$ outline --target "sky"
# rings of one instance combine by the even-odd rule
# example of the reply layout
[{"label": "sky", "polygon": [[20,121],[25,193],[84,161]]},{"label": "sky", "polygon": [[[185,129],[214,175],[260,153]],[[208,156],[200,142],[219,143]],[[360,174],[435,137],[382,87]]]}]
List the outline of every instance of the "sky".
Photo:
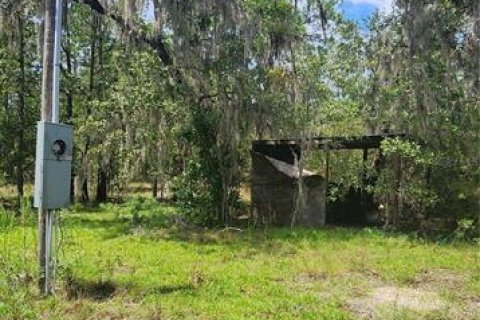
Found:
[{"label": "sky", "polygon": [[[371,14],[376,10],[384,11],[389,12],[393,10],[393,4],[394,0],[344,0],[340,8],[344,13],[346,18],[353,20],[363,25]],[[146,16],[147,20],[153,20],[153,9],[150,3],[146,11]],[[146,2],[149,3],[150,1]]]},{"label": "sky", "polygon": [[341,9],[344,13],[346,18],[353,20],[361,24],[363,24],[370,15],[376,10],[384,11],[385,12],[389,12],[393,10],[393,4],[394,0],[344,0],[343,4],[341,5]]}]

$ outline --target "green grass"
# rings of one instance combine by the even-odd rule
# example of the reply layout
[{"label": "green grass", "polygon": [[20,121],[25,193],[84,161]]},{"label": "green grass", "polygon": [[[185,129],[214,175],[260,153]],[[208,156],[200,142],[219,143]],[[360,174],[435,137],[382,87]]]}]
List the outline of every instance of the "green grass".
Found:
[{"label": "green grass", "polygon": [[359,230],[339,228],[319,230],[300,229],[236,230],[207,230],[169,226],[176,209],[151,202],[134,205],[139,214],[139,223],[133,224],[131,205],[108,205],[93,209],[74,208],[61,214],[60,245],[56,296],[41,299],[36,288],[36,234],[35,219],[30,213],[27,217],[7,218],[5,212],[0,220],[0,284],[0,319],[357,319],[362,315],[351,306],[354,299],[368,299],[376,287],[385,285],[435,291],[446,305],[438,310],[420,311],[385,305],[378,308],[378,319],[453,319],[461,315],[466,319],[476,319],[480,314],[476,307],[480,293],[480,246],[473,244],[435,244],[401,235],[386,234],[376,229]]}]

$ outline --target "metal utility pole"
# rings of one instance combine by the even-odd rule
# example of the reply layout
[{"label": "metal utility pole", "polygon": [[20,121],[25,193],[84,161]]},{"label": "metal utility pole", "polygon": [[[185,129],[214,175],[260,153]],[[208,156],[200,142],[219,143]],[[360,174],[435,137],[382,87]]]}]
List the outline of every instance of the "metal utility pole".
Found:
[{"label": "metal utility pole", "polygon": [[[35,198],[38,209],[38,240],[39,288],[40,292],[44,295],[48,295],[52,293],[54,288],[52,280],[51,255],[51,251],[52,233],[55,215],[49,202],[52,197],[48,194],[51,188],[51,179],[52,173],[48,171],[49,165],[47,161],[43,161],[45,154],[51,150],[57,157],[58,162],[65,152],[65,142],[62,140],[55,140],[53,146],[46,145],[46,133],[45,124],[58,123],[59,119],[59,87],[62,22],[62,18],[63,0],[45,0],[45,31],[43,53],[42,109],[37,138],[36,174],[35,191]],[[58,146],[64,144],[60,154],[58,151]]]}]

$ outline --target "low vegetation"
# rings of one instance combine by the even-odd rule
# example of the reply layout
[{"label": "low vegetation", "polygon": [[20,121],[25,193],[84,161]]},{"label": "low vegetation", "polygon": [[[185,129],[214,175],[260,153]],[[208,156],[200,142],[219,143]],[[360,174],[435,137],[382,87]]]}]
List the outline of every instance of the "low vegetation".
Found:
[{"label": "low vegetation", "polygon": [[412,235],[393,234],[374,229],[347,229],[343,228],[309,229],[261,229],[247,228],[205,229],[192,226],[184,221],[177,208],[140,198],[118,205],[107,204],[94,208],[73,207],[59,215],[57,253],[56,296],[48,298],[39,298],[36,283],[36,217],[26,206],[18,216],[5,212],[1,213],[0,296],[0,319],[355,319],[362,318],[385,319],[479,319],[480,313],[480,249],[478,244],[459,241],[426,241]]}]

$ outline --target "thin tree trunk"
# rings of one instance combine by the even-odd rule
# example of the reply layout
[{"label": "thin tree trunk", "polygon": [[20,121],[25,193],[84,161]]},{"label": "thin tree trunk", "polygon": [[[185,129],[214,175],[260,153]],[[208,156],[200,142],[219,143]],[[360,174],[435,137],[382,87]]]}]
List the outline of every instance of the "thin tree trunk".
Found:
[{"label": "thin tree trunk", "polygon": [[[89,83],[90,101],[87,106],[87,119],[91,115],[92,109],[92,104],[94,99],[95,93],[95,71],[96,59],[97,31],[98,19],[96,13],[92,13],[92,28],[90,52],[90,62],[89,79]],[[82,169],[83,178],[82,183],[81,198],[83,202],[88,202],[90,199],[88,189],[88,155],[90,143],[90,138],[87,134],[86,138],[83,155],[84,159]]]},{"label": "thin tree trunk", "polygon": [[165,199],[166,187],[166,183],[164,179],[162,179],[162,181],[160,183],[160,199],[163,200]]},{"label": "thin tree trunk", "polygon": [[152,194],[153,198],[155,198],[156,199],[158,195],[158,175],[155,175],[152,182]]},{"label": "thin tree trunk", "polygon": [[[477,1],[476,6],[474,9],[475,14],[474,15],[475,22],[474,25],[474,34],[475,36],[474,41],[475,45],[474,50],[474,70],[476,70],[475,80],[474,87],[474,96],[477,97],[480,95],[480,1]],[[476,190],[478,203],[477,208],[478,215],[477,218],[477,229],[479,234],[480,232],[480,187]],[[480,143],[480,130],[477,130],[475,140],[477,144]],[[477,153],[476,160],[478,164],[480,160],[479,153]],[[479,186],[478,181],[477,179],[477,186]],[[477,149],[478,152],[478,146]]]},{"label": "thin tree trunk", "polygon": [[125,26],[132,24],[132,19],[133,21],[136,16],[137,11],[136,9],[135,0],[124,0],[124,20]]},{"label": "thin tree trunk", "polygon": [[4,10],[2,6],[0,6],[0,41],[2,41],[3,43],[4,37],[4,26],[5,14]]},{"label": "thin tree trunk", "polygon": [[107,201],[108,194],[107,191],[107,176],[105,171],[102,166],[101,161],[101,159],[99,159],[99,167],[97,175],[97,185],[96,202],[99,203],[103,203]]},{"label": "thin tree trunk", "polygon": [[[96,203],[101,203],[106,202],[108,198],[108,179],[109,175],[106,169],[107,167],[103,160],[103,155],[101,153],[98,160],[97,183]],[[98,74],[103,75],[103,50],[104,34],[103,25],[98,18],[96,26],[96,33],[98,37],[97,42],[97,46],[98,52],[97,56],[99,69]],[[105,87],[99,83],[95,87],[95,94],[98,99],[104,99]],[[92,91],[93,87],[90,88]]]},{"label": "thin tree trunk", "polygon": [[155,25],[154,23],[155,28],[156,36],[159,37],[161,36],[161,32],[163,28],[163,21],[161,4],[162,0],[152,0],[154,9],[154,11]]},{"label": "thin tree trunk", "polygon": [[393,209],[394,215],[392,221],[393,227],[398,227],[400,222],[401,214],[401,199],[400,192],[402,171],[401,164],[401,157],[399,153],[394,156],[394,181],[393,204]]},{"label": "thin tree trunk", "polygon": [[[45,19],[41,19],[40,21],[36,23],[36,27],[37,39],[36,37],[37,43],[37,53],[41,61],[43,58],[44,35],[45,33]],[[47,3],[47,1],[41,1],[40,6],[41,6],[39,12],[45,12],[45,6]]]},{"label": "thin tree trunk", "polygon": [[18,95],[19,99],[18,114],[19,119],[18,132],[18,142],[17,155],[16,168],[17,166],[16,175],[17,194],[21,197],[24,195],[24,160],[25,156],[24,149],[25,151],[24,144],[25,144],[24,137],[25,115],[25,93],[26,89],[25,80],[25,53],[24,30],[23,16],[19,15],[17,18],[17,23],[19,42],[18,60],[20,69],[19,82],[19,90]]},{"label": "thin tree trunk", "polygon": [[474,93],[477,97],[480,93],[480,1],[477,1],[476,6],[474,9],[475,14],[474,15],[473,38],[474,37],[473,41],[474,45],[473,54],[474,66],[473,70],[475,70],[474,81],[474,88],[475,92]]},{"label": "thin tree trunk", "polygon": [[[65,54],[67,70],[69,77],[73,77],[72,55],[71,46],[71,34],[69,26],[69,10],[68,1],[65,1],[63,10],[64,14],[64,29],[66,33],[65,46]],[[73,123],[73,112],[74,100],[73,93],[70,87],[66,92],[66,116],[68,125]],[[74,168],[72,165],[71,174],[71,182],[70,197],[72,202],[76,201],[75,200],[75,183],[76,173]]]}]

